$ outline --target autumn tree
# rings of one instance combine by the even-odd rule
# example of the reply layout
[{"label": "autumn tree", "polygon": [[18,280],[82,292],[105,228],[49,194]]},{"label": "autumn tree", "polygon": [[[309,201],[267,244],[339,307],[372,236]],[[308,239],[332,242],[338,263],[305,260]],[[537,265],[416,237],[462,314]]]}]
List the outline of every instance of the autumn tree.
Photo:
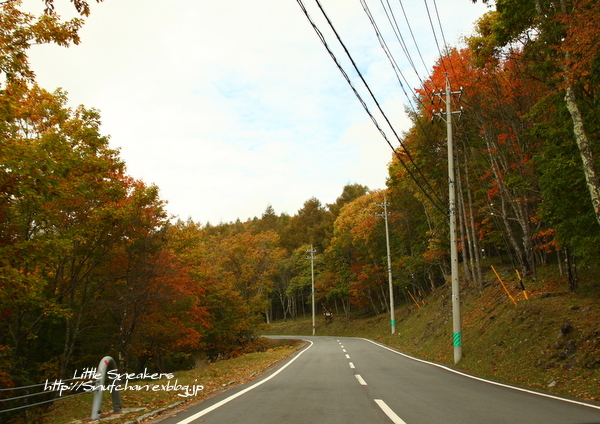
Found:
[{"label": "autumn tree", "polygon": [[598,52],[597,48],[598,30],[596,23],[598,5],[596,0],[577,1],[561,0],[557,2],[546,0],[500,0],[495,2],[496,10],[492,23],[488,25],[485,39],[480,39],[480,46],[486,46],[481,50],[497,54],[508,51],[517,41],[523,45],[523,56],[532,64],[531,69],[538,77],[546,82],[550,90],[559,92],[570,116],[572,135],[579,151],[581,166],[597,223],[600,224],[600,180],[597,168],[596,135],[598,131],[597,106],[594,100],[597,82],[593,75],[597,67]]},{"label": "autumn tree", "polygon": [[[396,159],[391,162],[389,167],[388,190],[388,200],[390,204],[390,225],[391,241],[394,253],[392,257],[396,283],[406,289],[425,292],[444,283],[444,275],[448,273],[448,226],[445,218],[423,194],[407,173],[406,169]],[[417,129],[413,128],[411,134],[407,135],[405,142],[411,149],[416,160],[420,160],[416,156],[418,149],[414,149],[419,137]]]},{"label": "autumn tree", "polygon": [[[78,13],[82,16],[89,16],[90,12],[90,1],[84,0],[69,0],[73,5]],[[46,6],[46,11],[45,9],[46,14],[53,15],[55,12],[55,0],[42,0]],[[96,0],[97,3],[100,3],[104,0]]]},{"label": "autumn tree", "polygon": [[337,295],[341,300],[346,292],[354,306],[371,308],[376,314],[387,309],[386,274],[386,255],[384,225],[381,219],[376,216],[378,209],[375,203],[380,203],[383,199],[382,192],[370,192],[345,205],[341,210],[339,215],[334,224],[334,236],[329,247],[326,252],[326,268],[330,274],[337,274],[335,279],[330,275],[326,286],[331,292],[330,297],[333,301]]},{"label": "autumn tree", "polygon": [[331,228],[333,221],[331,213],[321,204],[320,200],[313,197],[305,202],[302,208],[298,210],[297,214],[291,217],[288,225],[285,229],[282,236],[282,243],[290,252],[304,244],[312,244],[319,252],[323,252],[327,245],[331,232]]},{"label": "autumn tree", "polygon": [[[100,134],[100,121],[98,112],[82,107],[73,110],[66,106],[66,96],[60,90],[53,94],[34,86],[29,90],[21,85],[13,85],[2,93],[3,118],[0,171],[0,292],[0,310],[2,315],[0,343],[8,352],[14,365],[10,376],[20,383],[34,382],[44,378],[64,377],[73,366],[86,365],[113,350],[125,360],[124,367],[135,356],[157,366],[166,358],[166,349],[196,349],[204,326],[203,291],[191,284],[186,265],[175,258],[166,245],[164,235],[167,219],[157,188],[128,177],[117,151],[109,148],[108,139]],[[152,342],[163,349],[152,352],[143,344]],[[152,328],[148,326],[150,316],[154,319]]]},{"label": "autumn tree", "polygon": [[310,278],[310,263],[307,259],[308,252],[310,245],[304,245],[297,248],[289,255],[282,259],[279,263],[277,274],[274,282],[272,302],[271,308],[275,315],[275,319],[282,318],[285,320],[289,317],[295,319],[301,314],[305,317],[311,281]]},{"label": "autumn tree", "polygon": [[204,289],[206,294],[206,308],[211,317],[207,319],[209,327],[203,340],[207,357],[212,360],[225,356],[236,355],[252,348],[256,340],[256,332],[266,321],[270,313],[276,276],[286,252],[280,247],[277,234],[273,231],[257,233],[242,224],[246,231],[222,232],[216,229],[193,228],[194,223],[187,223],[186,227],[189,234],[189,248],[185,250],[186,263],[190,265],[190,274],[195,283]]},{"label": "autumn tree", "polygon": [[[58,16],[51,14],[45,14],[39,17],[23,12],[19,8],[23,3],[19,0],[8,0],[0,4],[0,49],[0,74],[9,82],[32,82],[35,75],[28,62],[27,51],[32,45],[53,43],[65,47],[71,44],[78,44],[80,40],[78,33],[83,23],[78,17],[62,23]],[[79,0],[73,0],[81,12],[90,13],[86,2]],[[54,1],[45,1],[50,11]]]},{"label": "autumn tree", "polygon": [[337,198],[335,202],[327,205],[328,209],[332,214],[335,220],[339,214],[343,206],[362,196],[363,196],[369,192],[368,187],[360,184],[354,183],[356,184],[348,184],[343,187],[341,195]]}]

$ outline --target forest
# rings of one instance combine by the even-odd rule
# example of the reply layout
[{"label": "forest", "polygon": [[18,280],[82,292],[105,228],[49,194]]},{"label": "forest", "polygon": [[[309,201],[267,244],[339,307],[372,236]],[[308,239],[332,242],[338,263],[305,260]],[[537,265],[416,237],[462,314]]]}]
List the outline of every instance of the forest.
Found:
[{"label": "forest", "polygon": [[[434,118],[435,110],[445,107],[437,94],[449,86],[461,92],[462,115],[454,118],[459,254],[462,286],[482,286],[482,261],[489,258],[510,264],[527,279],[536,279],[539,266],[556,263],[567,290],[578,291],[577,269],[600,265],[600,140],[600,8],[595,0],[496,0],[494,9],[484,15],[461,47],[448,48],[415,93],[418,109],[410,112],[413,126],[403,135],[403,144],[391,155],[386,189],[373,191],[359,183],[345,185],[336,201],[326,205],[316,198],[308,199],[294,215],[279,213],[267,204],[261,217],[216,225],[169,218],[157,187],[130,177],[118,151],[109,148],[108,137],[102,134],[100,113],[91,107],[68,108],[66,95],[61,89],[50,93],[37,85],[26,55],[31,44],[77,44],[81,20],[62,21],[52,13],[52,1],[46,1],[50,12],[38,18],[21,11],[18,0],[0,3],[0,138],[0,387],[17,387],[72,375],[73,370],[95,365],[103,355],[112,355],[123,369],[137,371],[146,368],[166,372],[193,366],[197,359],[212,361],[259,349],[261,329],[271,321],[310,315],[311,265],[307,251],[314,247],[317,314],[329,309],[338,317],[351,318],[352,310],[375,315],[388,310],[386,233],[381,204],[387,201],[395,297],[409,303],[448,283],[449,274],[448,181],[446,123]],[[89,12],[84,1],[73,2],[83,17]]]}]

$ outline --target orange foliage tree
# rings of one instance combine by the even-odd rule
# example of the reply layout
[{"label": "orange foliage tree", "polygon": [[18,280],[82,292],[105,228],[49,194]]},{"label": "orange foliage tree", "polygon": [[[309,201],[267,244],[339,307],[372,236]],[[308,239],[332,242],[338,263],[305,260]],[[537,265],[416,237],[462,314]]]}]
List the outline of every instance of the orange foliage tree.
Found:
[{"label": "orange foliage tree", "polygon": [[[73,367],[88,364],[109,353],[123,357],[128,365],[130,352],[141,357],[141,339],[151,334],[144,318],[160,312],[165,316],[162,327],[176,329],[172,322],[182,322],[178,329],[188,347],[197,343],[205,312],[201,305],[203,292],[189,285],[186,268],[166,250],[164,232],[168,223],[157,188],[128,177],[116,151],[109,148],[108,139],[99,133],[100,119],[96,111],[81,107],[74,110],[66,107],[66,96],[59,91],[53,94],[36,87],[29,89],[22,85],[12,85],[0,95],[4,120],[0,132],[3,142],[0,147],[0,303],[1,324],[0,343],[10,359],[12,378],[21,383],[66,376]],[[180,348],[181,341],[172,339],[161,341],[163,351]],[[153,364],[157,366],[159,358],[155,355]]]}]

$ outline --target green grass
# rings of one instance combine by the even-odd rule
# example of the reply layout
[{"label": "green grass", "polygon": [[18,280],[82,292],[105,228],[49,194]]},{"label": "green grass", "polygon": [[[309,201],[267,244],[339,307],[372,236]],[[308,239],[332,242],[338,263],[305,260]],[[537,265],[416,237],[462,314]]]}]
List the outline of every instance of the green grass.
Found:
[{"label": "green grass", "polygon": [[[463,357],[456,367],[470,373],[517,385],[593,401],[600,401],[600,306],[599,301],[600,285],[595,272],[580,272],[580,289],[577,294],[567,293],[567,283],[560,278],[548,277],[543,282],[527,282],[529,300],[526,300],[508,269],[502,270],[496,267],[517,302],[516,307],[510,300],[495,277],[488,276],[485,289],[461,287],[461,309]],[[365,318],[346,319],[337,317],[327,326],[322,316],[318,317],[316,335],[364,337],[378,341],[420,358],[453,366],[451,294],[449,288],[443,286],[431,294],[419,309],[414,303],[395,308],[396,334],[391,336],[389,314]],[[303,320],[278,322],[271,326],[270,334],[312,335],[312,324],[309,318]],[[561,326],[569,321],[571,329],[565,336],[561,332]],[[551,270],[542,269],[542,273],[552,274]]]}]

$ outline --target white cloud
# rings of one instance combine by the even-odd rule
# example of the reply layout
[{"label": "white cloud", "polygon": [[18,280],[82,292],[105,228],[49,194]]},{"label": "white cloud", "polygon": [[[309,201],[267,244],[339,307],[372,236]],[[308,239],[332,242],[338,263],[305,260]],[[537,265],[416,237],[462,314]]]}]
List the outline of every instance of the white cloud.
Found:
[{"label": "white cloud", "polygon": [[[325,203],[333,203],[345,184],[356,182],[374,188],[383,188],[392,154],[326,52],[295,1],[271,0],[250,1],[240,0],[183,0],[161,1],[107,0],[94,6],[81,33],[83,44],[67,49],[49,46],[35,47],[31,59],[41,85],[47,89],[66,88],[72,103],[101,109],[104,133],[111,135],[111,146],[120,148],[131,176],[158,185],[171,213],[202,222],[224,222],[260,216],[269,203],[279,212],[293,214],[313,195]],[[406,99],[389,68],[358,0],[321,0],[395,126],[401,131],[409,126],[403,112]],[[447,0],[440,9],[447,41],[454,44],[457,32],[471,27],[471,23],[484,9],[465,0]],[[429,69],[437,55],[421,0],[404,2]],[[373,105],[338,46],[335,51],[371,109]],[[333,47],[335,42],[311,0],[304,0]],[[72,5],[65,0],[57,4],[58,13],[71,12]],[[405,73],[406,64],[399,52],[395,53]],[[411,85],[419,83],[411,76]]]}]

